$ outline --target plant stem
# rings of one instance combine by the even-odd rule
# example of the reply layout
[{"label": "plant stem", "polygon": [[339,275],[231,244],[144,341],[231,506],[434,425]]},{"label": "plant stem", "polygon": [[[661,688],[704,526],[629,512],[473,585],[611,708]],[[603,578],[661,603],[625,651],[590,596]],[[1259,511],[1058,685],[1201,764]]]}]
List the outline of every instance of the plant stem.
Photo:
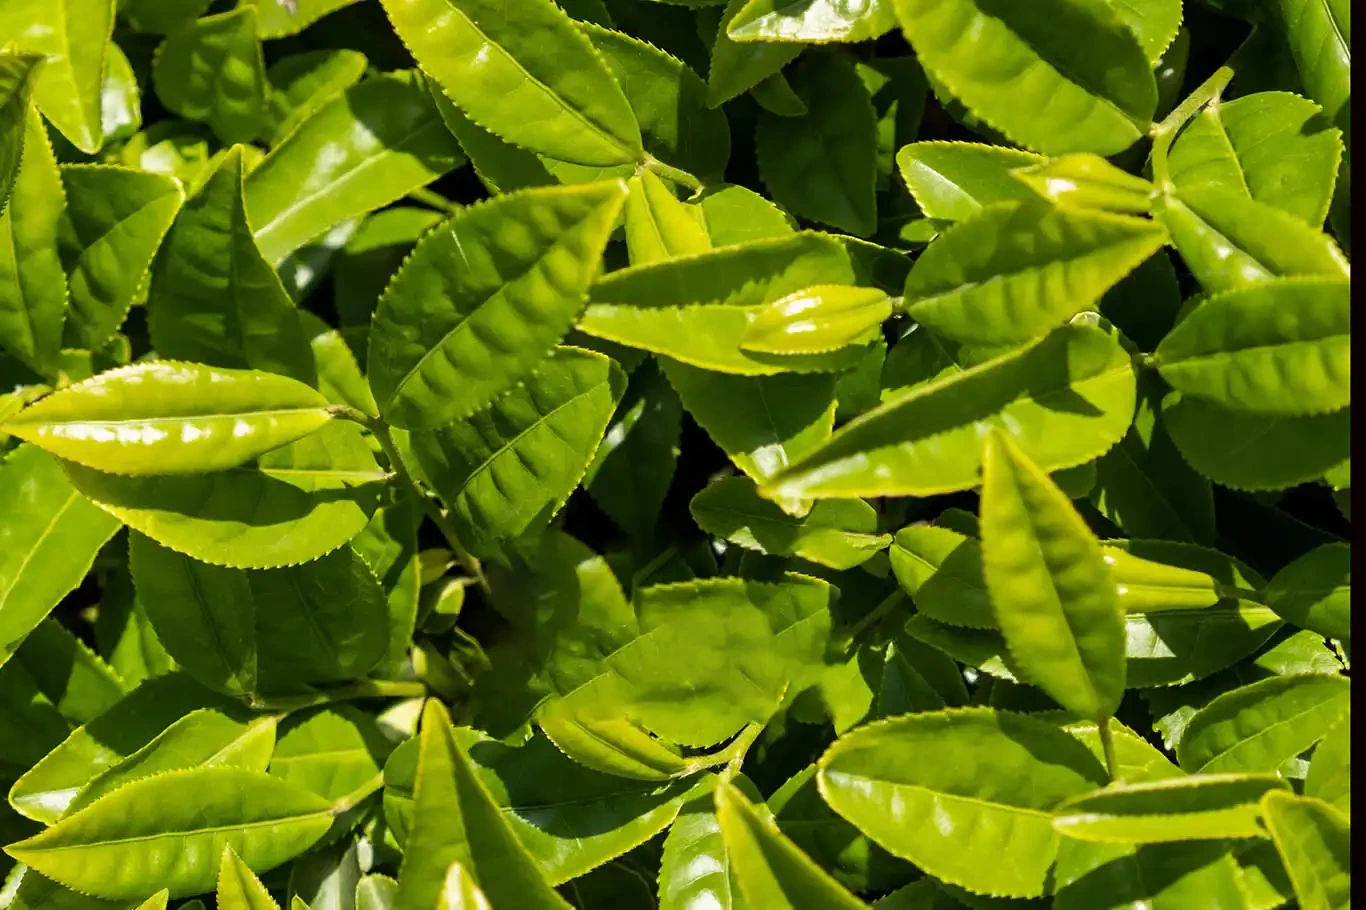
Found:
[{"label": "plant stem", "polygon": [[644,168],[651,171],[664,178],[694,191],[700,190],[702,185],[698,178],[685,171],[672,167],[648,154],[642,163]]},{"label": "plant stem", "polygon": [[410,199],[445,213],[452,214],[461,210],[462,206],[449,200],[426,188],[419,188],[407,194]]},{"label": "plant stem", "polygon": [[359,787],[336,800],[332,805],[328,813],[334,817],[340,816],[354,808],[366,799],[381,789],[384,783],[384,773],[380,772],[368,780]]},{"label": "plant stem", "polygon": [[428,694],[426,686],[419,682],[410,682],[379,680],[367,680],[332,689],[292,696],[266,697],[248,696],[247,705],[256,710],[282,712],[290,712],[343,701],[367,698],[404,698],[423,697]]},{"label": "plant stem", "polygon": [[367,424],[390,462],[391,469],[398,478],[416,497],[446,539],[453,553],[467,573],[474,579],[486,596],[491,596],[491,589],[479,563],[462,545],[456,532],[445,513],[429,498],[409,472],[393,440],[387,424],[379,419],[368,420]]},{"label": "plant stem", "polygon": [[1153,144],[1150,156],[1152,161],[1154,182],[1164,191],[1171,189],[1167,155],[1170,147],[1178,131],[1206,105],[1217,99],[1234,76],[1232,68],[1222,66],[1185,99],[1162,121],[1151,129]]},{"label": "plant stem", "polygon": [[878,623],[900,603],[905,597],[905,592],[899,589],[886,598],[867,614],[855,623],[848,631],[848,640],[851,642],[857,639],[867,630]]},{"label": "plant stem", "polygon": [[1115,750],[1110,722],[1111,718],[1107,717],[1099,722],[1098,729],[1108,773],[1112,782],[1119,782],[1119,768]]}]

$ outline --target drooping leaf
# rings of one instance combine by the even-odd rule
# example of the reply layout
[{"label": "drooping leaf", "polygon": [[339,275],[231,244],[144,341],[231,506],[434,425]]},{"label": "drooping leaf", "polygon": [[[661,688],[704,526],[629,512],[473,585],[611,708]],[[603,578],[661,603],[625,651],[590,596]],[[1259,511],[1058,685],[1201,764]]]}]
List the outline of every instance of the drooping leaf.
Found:
[{"label": "drooping leaf", "polygon": [[997,622],[1015,661],[1030,682],[1039,686],[1064,708],[1101,722],[1113,714],[1124,694],[1125,680],[1123,617],[1114,582],[1099,543],[1066,497],[1009,437],[995,429],[987,437],[983,463],[982,516],[982,571]]},{"label": "drooping leaf", "polygon": [[119,528],[119,521],[94,508],[70,484],[57,461],[33,446],[20,446],[0,464],[0,667],[7,663],[27,636],[64,597],[81,583],[99,551]]},{"label": "drooping leaf", "polygon": [[1134,366],[1113,337],[1092,326],[1074,323],[1057,328],[1042,339],[971,368],[896,395],[842,427],[824,446],[788,468],[765,487],[775,495],[827,497],[906,495],[924,496],[970,488],[978,484],[981,435],[987,427],[997,426],[1012,434],[1023,451],[1047,472],[1084,463],[1107,451],[1126,431],[1133,412],[1135,391]]},{"label": "drooping leaf", "polygon": [[819,868],[779,830],[774,822],[759,815],[743,794],[728,781],[717,784],[715,792],[717,819],[728,856],[735,867],[735,875],[749,907],[797,908],[814,901],[818,906],[850,910],[866,906]]},{"label": "drooping leaf", "polygon": [[245,181],[246,208],[260,251],[267,261],[278,266],[286,256],[345,221],[395,201],[445,174],[464,161],[457,144],[445,128],[420,73],[407,70],[373,76],[331,98],[278,144]]},{"label": "drooping leaf", "polygon": [[[427,234],[381,298],[369,344],[369,377],[382,414],[402,426],[430,429],[467,416],[532,372],[581,310],[607,238],[625,201],[627,189],[619,180],[581,186],[543,189],[507,195],[460,213],[443,227]],[[513,223],[521,226],[514,234],[506,234]]]},{"label": "drooping leaf", "polygon": [[179,182],[158,174],[105,165],[65,165],[60,169],[67,202],[58,230],[58,249],[69,287],[70,301],[64,333],[64,345],[101,348],[125,320],[158,248],[184,198]]},{"label": "drooping leaf", "polygon": [[168,109],[188,119],[207,123],[224,143],[248,142],[260,132],[263,121],[267,83],[260,45],[256,37],[257,9],[255,4],[247,4],[230,11],[194,20],[173,30],[158,49],[152,70],[152,78],[158,97]]},{"label": "drooping leaf", "polygon": [[567,906],[542,878],[533,859],[513,834],[488,790],[475,773],[467,753],[456,741],[446,709],[433,699],[424,704],[420,734],[412,823],[399,876],[398,906],[435,907],[451,863],[461,863],[492,902],[506,901],[510,906],[559,908]]},{"label": "drooping leaf", "polygon": [[1305,910],[1335,910],[1350,907],[1350,828],[1347,819],[1330,806],[1318,800],[1282,792],[1270,792],[1262,798],[1263,816],[1292,882],[1299,906]]},{"label": "drooping leaf", "polygon": [[[12,857],[61,883],[99,897],[133,900],[161,886],[177,897],[208,892],[215,886],[218,846],[231,846],[252,871],[266,871],[303,852],[324,834],[332,821],[327,801],[264,773],[229,767],[204,767],[154,776],[132,782],[34,836],[5,848]],[[164,849],[166,843],[179,843],[180,849]]]},{"label": "drooping leaf", "polygon": [[231,469],[317,431],[332,419],[323,397],[298,381],[264,372],[220,369],[167,361],[139,364],[103,373],[44,398],[5,420],[3,429],[62,458],[104,472],[130,476],[194,474]]},{"label": "drooping leaf", "polygon": [[258,369],[289,376],[312,385],[316,373],[294,305],[274,269],[261,255],[252,236],[243,196],[243,165],[241,147],[234,146],[196,194],[187,201],[176,218],[154,270],[147,305],[149,332],[158,352],[168,358],[183,359],[220,367]]},{"label": "drooping leaf", "polygon": [[105,511],[164,546],[204,562],[240,568],[273,568],[308,561],[336,549],[363,530],[378,504],[378,488],[385,478],[356,426],[335,422],[308,437],[259,457],[255,465],[208,473],[177,476],[130,477],[103,473],[69,462],[63,465],[75,489]]},{"label": "drooping leaf", "polygon": [[1104,292],[1151,255],[1165,242],[1163,232],[1149,221],[1099,212],[1070,210],[1029,203],[994,205],[947,231],[922,254],[911,271],[905,290],[908,314],[938,334],[956,341],[987,346],[1016,344],[1046,333],[1077,313],[1094,308]]},{"label": "drooping leaf", "polygon": [[765,111],[758,115],[756,153],[762,178],[776,201],[800,215],[865,238],[876,230],[876,115],[869,95],[850,60],[834,55],[809,54],[795,67],[794,87],[808,109],[802,117],[778,116]]},{"label": "drooping leaf", "polygon": [[1049,155],[1088,151],[1107,156],[1124,150],[1145,134],[1157,104],[1156,86],[1144,48],[1108,5],[1056,0],[1043,7],[1022,8],[983,0],[956,0],[948,4],[919,0],[893,0],[897,19],[923,66],[969,108],[1019,144]]},{"label": "drooping leaf", "polygon": [[1274,772],[1286,761],[1309,748],[1326,734],[1342,716],[1350,701],[1348,681],[1338,676],[1312,674],[1276,677],[1247,685],[1217,697],[1192,717],[1176,750],[1180,765],[1193,773]]},{"label": "drooping leaf", "polygon": [[1278,415],[1311,415],[1340,410],[1350,404],[1349,283],[1320,279],[1282,279],[1212,296],[1204,300],[1164,338],[1154,355],[1163,378],[1183,394],[1201,398],[1230,409]]},{"label": "drooping leaf", "polygon": [[1158,843],[1183,840],[1213,840],[1260,837],[1264,833],[1260,823],[1259,799],[1273,790],[1291,791],[1288,781],[1274,775],[1202,774],[1156,781],[1116,784],[1091,794],[1070,799],[1055,809],[1054,828],[1066,837],[1095,843]]},{"label": "drooping leaf", "polygon": [[595,452],[625,386],[625,377],[609,357],[577,348],[559,346],[522,385],[495,399],[488,409],[434,431],[420,431],[412,435],[413,452],[425,476],[447,504],[462,540],[480,556],[495,554],[498,540],[515,537],[554,516],[579,482]]},{"label": "drooping leaf", "polygon": [[36,0],[6,3],[0,11],[0,34],[18,50],[43,56],[47,61],[35,75],[32,94],[38,108],[60,133],[82,152],[94,155],[104,142],[101,127],[101,90],[106,58],[114,26],[116,0],[73,0],[57,4]]},{"label": "drooping leaf", "polygon": [[692,499],[689,509],[702,529],[746,548],[773,555],[793,555],[838,570],[852,568],[865,562],[889,544],[889,536],[877,533],[877,515],[870,505],[858,500],[820,502],[801,519],[788,515],[777,505],[759,496],[751,479],[734,476],[714,482]]},{"label": "drooping leaf", "polygon": [[527,0],[512,10],[493,0],[384,0],[386,15],[415,58],[463,112],[473,120],[508,141],[557,160],[590,166],[634,164],[644,157],[639,125],[615,79],[586,36],[549,0]]},{"label": "drooping leaf", "polygon": [[[1057,853],[1059,837],[1051,827],[1051,810],[1065,799],[1094,789],[1105,781],[1105,771],[1084,745],[1053,726],[1026,716],[979,707],[908,715],[865,726],[836,741],[819,760],[818,779],[821,793],[834,809],[889,852],[904,857],[937,878],[981,893],[1029,898],[1043,893],[1046,874]],[[982,855],[994,858],[993,863],[980,862]]]}]

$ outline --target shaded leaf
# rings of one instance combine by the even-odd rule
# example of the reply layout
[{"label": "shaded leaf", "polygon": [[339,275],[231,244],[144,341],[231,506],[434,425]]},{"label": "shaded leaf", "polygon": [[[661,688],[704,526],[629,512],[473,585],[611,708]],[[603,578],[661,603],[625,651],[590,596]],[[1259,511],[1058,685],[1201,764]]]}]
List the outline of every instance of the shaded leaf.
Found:
[{"label": "shaded leaf", "polygon": [[191,120],[206,122],[224,143],[247,142],[259,133],[263,120],[267,83],[260,45],[256,36],[257,17],[255,4],[248,4],[231,11],[194,20],[173,30],[158,49],[152,69],[152,78],[158,97],[168,109]]}]

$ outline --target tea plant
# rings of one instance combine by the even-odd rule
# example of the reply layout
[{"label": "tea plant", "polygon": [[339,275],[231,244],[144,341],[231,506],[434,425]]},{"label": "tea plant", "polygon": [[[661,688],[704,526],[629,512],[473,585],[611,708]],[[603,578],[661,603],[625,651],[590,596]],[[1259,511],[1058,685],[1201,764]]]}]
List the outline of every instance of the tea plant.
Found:
[{"label": "tea plant", "polygon": [[1339,0],[671,0],[0,0],[0,763],[4,909],[421,910],[559,908],[1348,908],[1350,900],[1349,10]]}]

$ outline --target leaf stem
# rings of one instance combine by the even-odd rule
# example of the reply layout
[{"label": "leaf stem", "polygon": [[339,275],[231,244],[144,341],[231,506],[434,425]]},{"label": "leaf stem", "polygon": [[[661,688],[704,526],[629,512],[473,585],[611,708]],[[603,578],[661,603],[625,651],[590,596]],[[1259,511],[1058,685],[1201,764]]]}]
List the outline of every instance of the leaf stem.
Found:
[{"label": "leaf stem", "polygon": [[1107,768],[1111,782],[1119,782],[1119,767],[1115,751],[1112,731],[1110,725],[1111,718],[1107,717],[1098,722],[1098,730]]},{"label": "leaf stem", "polygon": [[381,771],[349,793],[339,798],[334,802],[329,810],[329,814],[335,817],[341,816],[355,807],[381,789],[384,784],[384,775]]},{"label": "leaf stem", "polygon": [[402,483],[415,495],[427,514],[445,537],[453,553],[467,573],[474,579],[486,596],[491,596],[491,589],[479,563],[464,547],[445,513],[439,508],[419,485],[408,470],[393,440],[388,426],[380,419],[368,420],[367,424],[390,462],[390,468]]},{"label": "leaf stem", "polygon": [[889,613],[905,598],[904,590],[898,589],[888,596],[869,612],[854,624],[848,631],[848,641],[852,642],[857,639],[867,630],[881,621]]},{"label": "leaf stem", "polygon": [[344,701],[368,698],[404,698],[425,697],[428,693],[426,686],[419,682],[411,682],[380,680],[366,680],[341,687],[299,695],[271,697],[247,696],[246,703],[250,708],[261,711],[288,712]]},{"label": "leaf stem", "polygon": [[694,191],[702,189],[702,185],[698,178],[687,172],[669,165],[647,153],[642,165],[644,169],[652,171],[659,176]]},{"label": "leaf stem", "polygon": [[407,194],[407,198],[430,207],[447,214],[454,214],[461,210],[462,206],[444,197],[433,191],[423,187],[412,191]]},{"label": "leaf stem", "polygon": [[1154,140],[1150,156],[1152,163],[1154,181],[1164,192],[1172,187],[1169,173],[1167,155],[1177,132],[1205,106],[1219,97],[1235,74],[1229,66],[1223,66],[1172,110],[1167,117],[1153,127],[1150,133]]}]

